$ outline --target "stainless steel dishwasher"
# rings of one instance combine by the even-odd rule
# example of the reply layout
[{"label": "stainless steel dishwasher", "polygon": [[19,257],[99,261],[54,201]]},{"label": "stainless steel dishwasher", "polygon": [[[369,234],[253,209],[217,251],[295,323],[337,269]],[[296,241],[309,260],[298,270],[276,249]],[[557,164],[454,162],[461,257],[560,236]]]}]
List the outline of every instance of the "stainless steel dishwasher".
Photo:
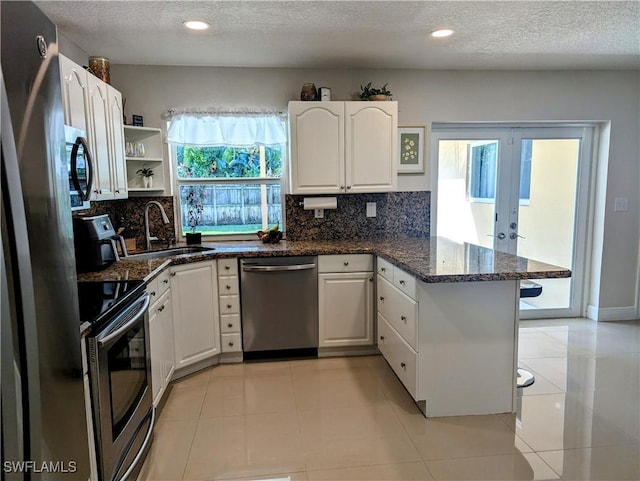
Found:
[{"label": "stainless steel dishwasher", "polygon": [[256,258],[241,260],[242,325],[244,358],[248,360],[269,357],[312,355],[317,355],[319,331],[318,322],[318,299],[317,258],[312,256]]}]

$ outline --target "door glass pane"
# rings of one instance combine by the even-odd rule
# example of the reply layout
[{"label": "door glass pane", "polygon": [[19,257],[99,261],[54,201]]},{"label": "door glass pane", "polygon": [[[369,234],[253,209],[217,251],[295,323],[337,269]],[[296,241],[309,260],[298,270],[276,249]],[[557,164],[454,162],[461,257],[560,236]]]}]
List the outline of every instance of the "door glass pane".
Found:
[{"label": "door glass pane", "polygon": [[[517,255],[568,268],[573,270],[574,235],[576,204],[578,164],[580,139],[523,139],[521,153],[520,198],[519,202]],[[534,281],[542,286],[542,294],[536,297],[522,297],[520,305],[521,309],[562,308],[570,308],[570,293],[572,278],[566,279],[543,279]]]},{"label": "door glass pane", "polygon": [[492,248],[495,220],[495,201],[497,182],[498,142],[494,140],[440,140],[439,144],[438,171],[437,230],[437,235],[449,238],[458,242],[466,242]]}]

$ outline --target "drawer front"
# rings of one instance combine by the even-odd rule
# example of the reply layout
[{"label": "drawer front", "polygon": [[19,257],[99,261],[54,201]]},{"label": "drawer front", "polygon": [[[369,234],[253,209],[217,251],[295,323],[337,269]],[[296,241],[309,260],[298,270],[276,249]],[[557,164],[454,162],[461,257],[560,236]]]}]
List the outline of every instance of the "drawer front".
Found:
[{"label": "drawer front", "polygon": [[378,314],[378,347],[386,360],[394,371],[414,400],[417,400],[417,354],[400,336],[386,320],[382,315]]},{"label": "drawer front", "polygon": [[155,277],[155,278],[148,282],[147,285],[146,290],[147,292],[150,296],[150,304],[152,305],[157,301],[158,301],[161,296],[161,295],[158,290],[158,277]]},{"label": "drawer front", "polygon": [[239,333],[241,329],[240,320],[240,314],[230,314],[226,315],[220,315],[220,329],[221,333],[225,334],[234,333]]},{"label": "drawer front", "polygon": [[330,273],[334,272],[338,273],[343,272],[373,272],[373,256],[368,254],[350,254],[348,255],[324,255],[318,256],[318,273]]},{"label": "drawer front", "polygon": [[219,304],[220,306],[220,315],[231,314],[236,314],[240,312],[240,304],[238,295],[232,295],[230,296],[220,296]]},{"label": "drawer front", "polygon": [[158,286],[158,295],[161,295],[169,289],[170,285],[170,277],[171,277],[169,269],[165,269],[157,276]]},{"label": "drawer front", "polygon": [[221,334],[221,352],[238,352],[242,351],[242,342],[240,333],[233,333],[229,334]]},{"label": "drawer front", "polygon": [[393,283],[393,265],[380,257],[377,257],[377,270],[378,274]]},{"label": "drawer front", "polygon": [[378,299],[377,297],[378,310],[384,317],[396,330],[413,349],[416,350],[417,342],[418,303],[407,296],[386,280],[378,275]]},{"label": "drawer front", "polygon": [[393,277],[393,284],[399,289],[405,293],[409,296],[415,299],[416,297],[416,282],[415,277],[407,273],[398,267],[394,266]]},{"label": "drawer front", "polygon": [[238,258],[232,258],[230,259],[218,259],[218,276],[238,276]]},{"label": "drawer front", "polygon": [[171,307],[168,305],[170,297],[170,292],[165,291],[163,295],[158,298],[154,303],[152,298],[152,304],[150,308],[150,316],[152,313],[158,315],[166,309],[168,309]]},{"label": "drawer front", "polygon": [[218,292],[220,296],[239,294],[239,282],[237,276],[232,276],[228,277],[219,277],[218,282]]}]

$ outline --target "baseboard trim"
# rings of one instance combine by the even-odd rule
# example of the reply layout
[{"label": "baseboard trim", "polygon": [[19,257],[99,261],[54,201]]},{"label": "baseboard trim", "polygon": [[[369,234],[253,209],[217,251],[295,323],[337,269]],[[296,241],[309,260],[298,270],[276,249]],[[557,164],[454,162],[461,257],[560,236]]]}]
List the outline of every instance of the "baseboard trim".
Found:
[{"label": "baseboard trim", "polygon": [[634,320],[638,319],[638,312],[635,306],[600,308],[596,306],[588,305],[587,310],[587,318],[598,321],[619,321]]}]

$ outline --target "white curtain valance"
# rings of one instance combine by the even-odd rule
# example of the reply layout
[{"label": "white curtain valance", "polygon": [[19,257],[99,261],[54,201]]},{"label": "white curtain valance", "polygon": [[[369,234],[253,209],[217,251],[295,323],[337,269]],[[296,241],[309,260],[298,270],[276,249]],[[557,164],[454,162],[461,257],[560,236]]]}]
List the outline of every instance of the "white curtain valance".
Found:
[{"label": "white curtain valance", "polygon": [[167,139],[169,143],[197,146],[229,146],[242,147],[256,145],[271,146],[286,143],[287,137],[282,115],[276,112],[267,113],[259,112],[213,112],[211,113],[188,113],[174,114],[170,116]]}]

